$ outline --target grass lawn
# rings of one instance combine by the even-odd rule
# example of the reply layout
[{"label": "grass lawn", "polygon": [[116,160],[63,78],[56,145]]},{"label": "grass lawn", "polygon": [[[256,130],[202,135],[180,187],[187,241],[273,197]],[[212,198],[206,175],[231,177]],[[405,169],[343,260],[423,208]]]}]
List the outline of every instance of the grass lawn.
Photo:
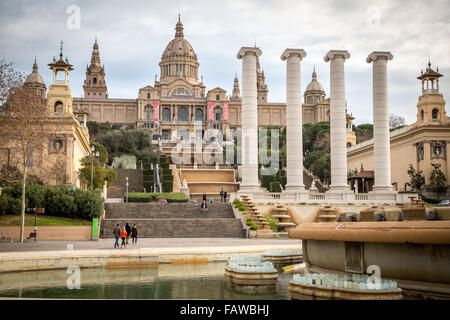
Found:
[{"label": "grass lawn", "polygon": [[[63,217],[58,217],[41,215],[37,214],[37,225],[40,226],[89,226],[92,224],[92,220],[75,219]],[[20,215],[4,215],[0,217],[0,226],[20,226],[20,219],[21,219]],[[26,214],[25,221],[25,226],[34,226],[34,222],[35,216],[32,214]]]}]

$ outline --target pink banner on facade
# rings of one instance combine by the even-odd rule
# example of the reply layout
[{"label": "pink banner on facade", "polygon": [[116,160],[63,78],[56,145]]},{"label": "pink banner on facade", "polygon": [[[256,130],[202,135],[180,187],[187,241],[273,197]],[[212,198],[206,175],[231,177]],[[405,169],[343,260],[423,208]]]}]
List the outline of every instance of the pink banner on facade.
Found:
[{"label": "pink banner on facade", "polygon": [[224,109],[223,120],[227,121],[228,119],[228,102],[225,102],[224,105]]},{"label": "pink banner on facade", "polygon": [[209,120],[211,120],[209,121],[213,120],[213,103],[211,102],[209,102],[208,107],[209,114],[208,119]]},{"label": "pink banner on facade", "polygon": [[159,101],[155,101],[154,106],[154,119],[155,121],[159,121]]}]

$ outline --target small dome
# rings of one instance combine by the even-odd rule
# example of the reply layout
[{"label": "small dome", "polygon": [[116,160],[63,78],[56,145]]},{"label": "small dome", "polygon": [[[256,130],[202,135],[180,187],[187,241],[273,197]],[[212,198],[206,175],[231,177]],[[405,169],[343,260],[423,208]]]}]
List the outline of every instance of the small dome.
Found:
[{"label": "small dome", "polygon": [[178,24],[177,22],[176,27],[176,31],[175,38],[171,41],[169,43],[166,47],[164,51],[162,56],[162,60],[173,58],[183,58],[183,57],[192,59],[197,60],[197,56],[194,51],[192,47],[188,41],[184,39],[183,26],[179,18]]},{"label": "small dome", "polygon": [[44,82],[42,77],[38,72],[38,66],[35,58],[35,61],[33,65],[33,72],[27,76],[25,83],[26,84],[41,84],[45,86],[45,82]]},{"label": "small dome", "polygon": [[319,91],[323,92],[325,91],[322,86],[317,80],[317,76],[315,70],[314,70],[312,74],[312,80],[308,85],[305,92],[312,91]]}]

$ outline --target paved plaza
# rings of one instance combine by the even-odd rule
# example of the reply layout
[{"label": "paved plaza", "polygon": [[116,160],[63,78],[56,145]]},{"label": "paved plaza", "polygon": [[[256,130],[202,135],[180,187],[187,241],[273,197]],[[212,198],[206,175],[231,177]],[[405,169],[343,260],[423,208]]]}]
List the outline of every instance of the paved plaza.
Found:
[{"label": "paved plaza", "polygon": [[[285,245],[288,247],[295,245],[301,244],[301,240],[295,239],[254,239],[226,238],[144,238],[138,240],[138,244],[129,244],[127,249],[154,248],[182,248],[215,247],[230,247],[239,246],[243,247],[250,246],[281,246]],[[114,249],[114,243],[115,239],[100,239],[97,241],[68,241],[64,240],[40,241],[34,241],[26,243],[15,242],[7,243],[0,243],[0,252],[13,252],[54,251],[67,250],[67,244],[73,244],[73,250],[105,250],[110,249],[118,252],[126,249]]]}]

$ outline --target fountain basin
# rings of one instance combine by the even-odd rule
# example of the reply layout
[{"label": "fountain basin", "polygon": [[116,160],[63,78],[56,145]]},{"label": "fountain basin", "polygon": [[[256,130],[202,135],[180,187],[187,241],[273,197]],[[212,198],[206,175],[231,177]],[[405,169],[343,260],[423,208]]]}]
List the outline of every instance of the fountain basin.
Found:
[{"label": "fountain basin", "polygon": [[265,293],[272,292],[276,291],[276,287],[278,278],[278,271],[259,271],[255,272],[251,271],[239,271],[226,267],[224,272],[227,288],[240,292],[253,293]]},{"label": "fountain basin", "polygon": [[403,299],[402,293],[402,289],[398,288],[390,290],[369,290],[353,289],[329,287],[317,285],[301,284],[291,281],[289,285],[289,295],[292,300],[320,300],[324,299],[329,300],[399,300]]}]

